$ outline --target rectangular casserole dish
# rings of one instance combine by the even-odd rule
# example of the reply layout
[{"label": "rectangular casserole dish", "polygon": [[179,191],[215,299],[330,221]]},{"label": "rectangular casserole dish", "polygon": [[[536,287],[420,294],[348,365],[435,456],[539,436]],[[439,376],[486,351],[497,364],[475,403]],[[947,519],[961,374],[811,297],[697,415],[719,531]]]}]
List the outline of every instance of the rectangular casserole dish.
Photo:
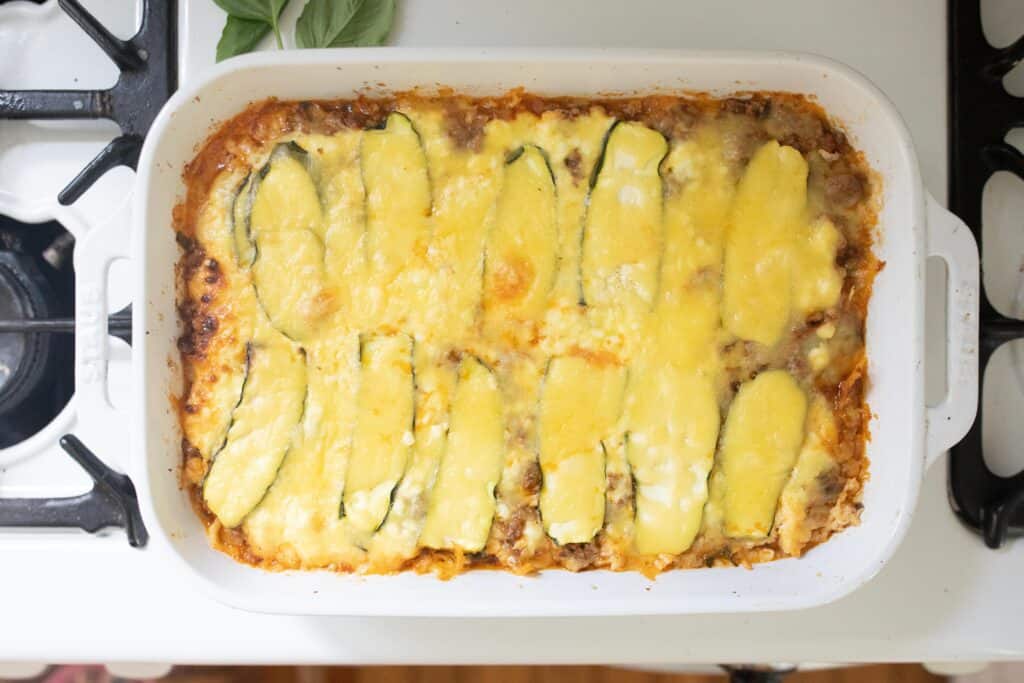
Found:
[{"label": "rectangular casserole dish", "polygon": [[[155,122],[140,159],[138,188],[133,207],[133,258],[139,292],[134,329],[136,386],[133,474],[155,543],[170,545],[170,554],[224,602],[253,610],[289,613],[367,615],[476,616],[690,613],[788,609],[822,604],[846,594],[873,576],[891,555],[908,527],[925,464],[964,433],[973,418],[977,379],[970,362],[976,346],[977,254],[968,230],[924,195],[908,133],[890,103],[863,78],[837,63],[802,55],[647,51],[446,51],[382,49],[290,52],[254,55],[220,66],[175,95]],[[181,377],[175,340],[179,336],[174,267],[179,254],[171,228],[171,210],[183,192],[181,171],[214,125],[240,111],[248,102],[270,96],[287,99],[351,97],[358,92],[382,93],[442,85],[470,95],[498,94],[516,86],[543,95],[595,96],[689,90],[721,95],[750,90],[787,91],[810,94],[845,128],[881,179],[882,197],[876,253],[886,266],[877,279],[868,314],[867,343],[871,382],[866,399],[874,415],[868,449],[872,475],[864,490],[862,522],[802,557],[743,568],[686,570],[666,573],[653,581],[635,573],[547,571],[533,578],[479,570],[443,582],[430,575],[352,576],[321,572],[266,572],[240,564],[212,549],[178,479],[181,433],[169,397],[181,393]],[[942,404],[926,411],[923,395],[923,278],[925,257],[932,252],[946,258],[951,276],[949,393]],[[107,247],[111,259],[119,249]]]}]

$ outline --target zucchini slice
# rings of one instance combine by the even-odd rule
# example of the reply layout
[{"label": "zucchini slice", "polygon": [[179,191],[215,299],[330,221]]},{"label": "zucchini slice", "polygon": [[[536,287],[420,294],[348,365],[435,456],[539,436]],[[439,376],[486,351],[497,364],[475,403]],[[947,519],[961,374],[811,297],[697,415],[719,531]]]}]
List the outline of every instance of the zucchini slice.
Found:
[{"label": "zucchini slice", "polygon": [[[363,249],[360,245],[365,229],[365,195],[360,171],[359,152],[363,130],[347,129],[332,135],[308,135],[298,140],[309,152],[310,165],[316,170],[314,177],[319,178],[318,188],[324,214],[322,238],[325,246],[325,262],[327,282],[343,297],[347,318],[358,317],[356,308],[349,299],[358,299],[357,292],[361,283],[365,281]],[[357,320],[352,320],[354,329],[359,327]]]},{"label": "zucchini slice", "polygon": [[621,413],[627,372],[623,367],[594,364],[583,358],[568,356],[551,359],[542,388],[539,422],[539,461],[543,479],[540,494],[540,511],[545,532],[560,545],[589,542],[601,528],[604,523],[606,479],[605,467],[606,453],[605,440],[611,438]]},{"label": "zucchini slice", "polygon": [[391,281],[416,250],[425,250],[430,233],[430,218],[432,207],[431,190],[426,158],[420,137],[409,118],[397,111],[389,115],[384,129],[365,132],[361,144],[361,171],[366,193],[366,239],[367,259],[373,273],[385,284]]},{"label": "zucchini slice", "polygon": [[423,546],[442,549],[457,548],[467,552],[478,552],[485,546],[495,513],[495,489],[501,476],[505,450],[503,401],[497,381],[492,372],[476,358],[468,357],[460,363],[458,381],[453,398],[447,445],[432,494],[420,541]]},{"label": "zucchini slice", "polygon": [[294,342],[307,343],[315,333],[319,322],[327,311],[324,290],[323,244],[310,231],[301,231],[294,234],[270,232],[257,236],[258,255],[252,267],[253,279],[257,298],[272,326]]},{"label": "zucchini slice", "polygon": [[775,523],[778,533],[780,548],[788,554],[799,556],[810,539],[815,525],[813,521],[814,512],[830,508],[839,492],[836,488],[829,489],[842,479],[832,452],[833,445],[837,443],[838,435],[836,420],[830,402],[822,395],[815,395],[809,402],[806,425],[806,435],[792,472],[782,491]]},{"label": "zucchini slice", "polygon": [[737,337],[772,347],[779,339],[791,318],[794,278],[798,276],[793,261],[793,242],[805,228],[808,165],[797,149],[769,141],[756,152],[740,180],[726,236],[724,263],[722,314],[723,326]]},{"label": "zucchini slice", "polygon": [[384,524],[373,536],[369,546],[369,555],[374,567],[387,571],[400,569],[402,562],[415,555],[420,546],[419,541],[429,508],[430,497],[445,450],[452,398],[457,381],[458,367],[453,367],[444,359],[450,349],[446,346],[434,346],[418,342],[414,345],[415,413],[414,444],[409,464],[393,495],[393,501]]},{"label": "zucchini slice", "polygon": [[259,174],[250,173],[243,179],[234,192],[228,216],[236,260],[239,266],[243,268],[250,268],[256,256],[255,246],[252,239],[250,218],[254,188],[259,184]]},{"label": "zucchini slice", "polygon": [[408,335],[369,335],[360,338],[360,376],[353,441],[340,512],[356,530],[372,534],[384,523],[392,502],[392,494],[407,468],[413,444],[414,409],[413,342]]},{"label": "zucchini slice", "polygon": [[779,497],[796,461],[804,436],[804,426],[807,409],[807,398],[794,379],[785,370],[772,370],[758,374],[753,380],[742,385],[732,403],[725,424],[719,459],[723,480],[724,534],[733,538],[765,538],[771,530]]},{"label": "zucchini slice", "polygon": [[605,517],[602,529],[602,544],[613,551],[616,557],[612,560],[611,569],[623,569],[625,556],[631,555],[635,533],[635,495],[636,483],[628,461],[628,431],[619,439],[605,441],[605,472],[606,476]]},{"label": "zucchini slice", "polygon": [[275,479],[280,466],[291,446],[296,428],[302,417],[307,390],[307,374],[305,352],[279,338],[264,345],[249,344],[247,355],[247,371],[240,402],[232,413],[232,421],[223,446],[215,456],[203,485],[203,498],[208,508],[225,527],[236,527],[260,501]]},{"label": "zucchini slice", "polygon": [[717,167],[719,154],[705,151],[701,146],[717,149],[715,142],[690,140],[674,147],[661,166],[662,176],[678,190],[666,194],[664,221],[665,244],[658,299],[639,353],[631,367],[627,415],[627,456],[635,482],[634,550],[645,555],[675,554],[687,551],[699,531],[709,493],[708,476],[713,466],[720,421],[715,384],[719,371],[717,336],[720,320],[720,288],[717,273],[720,267],[719,231],[726,220],[732,185],[724,168]]},{"label": "zucchini slice", "polygon": [[590,306],[615,305],[648,310],[656,298],[662,248],[662,181],[658,167],[668,151],[667,140],[659,133],[636,122],[616,122],[609,130],[601,157],[595,168],[582,235],[581,256],[581,285],[584,304]]},{"label": "zucchini slice", "polygon": [[267,164],[250,182],[252,198],[248,233],[254,241],[255,253],[251,268],[257,298],[272,325],[288,337],[297,341],[306,341],[313,335],[317,322],[325,312],[325,297],[324,247],[321,239],[323,216],[320,200],[303,151],[294,143],[278,145]]},{"label": "zucchini slice", "polygon": [[750,162],[740,182],[726,238],[723,290],[723,325],[735,336],[771,347],[778,342],[791,320],[835,305],[841,295],[843,276],[835,264],[836,253],[842,239],[834,224],[826,218],[811,220],[807,206],[808,163],[796,149],[771,141],[761,147]]},{"label": "zucchini slice", "polygon": [[646,367],[630,374],[629,434],[626,442],[627,456],[635,484],[635,544],[637,551],[644,554],[681,553],[688,549],[699,531],[703,510],[708,494],[707,479],[713,464],[719,429],[719,410],[714,388],[710,381],[694,373],[686,373],[669,365]]},{"label": "zucchini slice", "polygon": [[250,369],[250,353],[247,345],[244,350],[238,350],[242,355],[242,362],[233,367],[227,366],[220,372],[220,381],[212,384],[209,390],[206,406],[210,407],[208,421],[209,427],[201,432],[206,438],[200,443],[193,443],[203,456],[210,460],[224,448],[233,419],[234,412],[241,403]]},{"label": "zucchini slice", "polygon": [[494,222],[487,239],[484,278],[484,300],[493,314],[501,319],[510,316],[522,319],[536,318],[542,312],[556,275],[558,244],[555,180],[543,150],[535,146],[526,145],[513,154],[506,163],[503,184],[496,202]]},{"label": "zucchini slice", "polygon": [[245,517],[242,526],[252,552],[264,557],[284,557],[286,565],[298,562],[305,566],[322,566],[333,562],[343,566],[354,566],[365,560],[365,552],[359,547],[360,537],[350,533],[338,515],[345,468],[349,456],[355,405],[357,373],[357,334],[344,333],[319,338],[306,349],[308,381],[305,411],[294,440],[276,478],[259,505]]},{"label": "zucchini slice", "polygon": [[[239,276],[235,248],[232,208],[246,181],[236,178],[225,178],[223,183],[218,182],[217,201],[211,199],[197,217],[194,237],[202,246],[206,258],[204,267],[188,271],[183,293],[188,299],[203,304],[199,307],[217,319],[217,327],[201,357],[191,358],[192,374],[188,395],[183,398],[188,409],[182,412],[183,435],[207,462],[222,448],[231,420],[231,416],[240,399],[246,370],[246,341],[252,340],[258,312],[248,278]],[[214,263],[222,277],[211,278],[210,266]],[[230,308],[231,315],[223,315],[226,306]]]}]

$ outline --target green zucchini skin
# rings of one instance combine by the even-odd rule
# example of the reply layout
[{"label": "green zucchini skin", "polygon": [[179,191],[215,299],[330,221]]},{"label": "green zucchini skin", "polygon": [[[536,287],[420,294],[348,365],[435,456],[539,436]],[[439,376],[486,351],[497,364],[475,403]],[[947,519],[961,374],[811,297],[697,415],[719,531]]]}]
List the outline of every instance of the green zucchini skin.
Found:
[{"label": "green zucchini skin", "polygon": [[259,173],[246,175],[234,191],[229,212],[230,230],[237,263],[240,268],[247,269],[251,267],[256,257],[255,251],[256,247],[251,235],[250,214],[254,188],[258,183]]},{"label": "green zucchini skin", "polygon": [[[253,511],[262,504],[277,483],[282,470],[295,449],[301,446],[299,440],[293,439],[284,454],[276,470],[269,486],[267,486],[264,492],[252,509]],[[309,413],[309,403],[310,397],[309,384],[307,380],[305,391],[303,395],[302,406],[296,426],[296,430],[301,430],[307,414]],[[308,370],[308,356],[305,350],[300,348],[299,351]]]},{"label": "green zucchini skin", "polygon": [[[251,341],[245,344],[245,353],[242,371],[242,378],[240,387],[238,397],[231,409],[232,416],[242,402],[244,395],[250,372],[253,345]],[[232,421],[230,417],[222,437],[219,441],[218,445],[212,452],[210,456],[211,463],[226,445],[231,426]]]},{"label": "green zucchini skin", "polygon": [[557,183],[555,174],[551,164],[550,157],[546,150],[538,145],[531,144],[527,143],[512,150],[505,158],[504,165],[509,166],[515,162],[528,150],[536,150],[543,158],[552,183],[557,191]]},{"label": "green zucchini skin", "polygon": [[[662,134],[638,123],[617,120],[609,127],[591,177],[583,226],[580,235],[579,306],[621,306],[632,309],[650,310],[657,299],[664,247],[663,240],[664,182],[659,169],[669,150],[668,142]],[[637,144],[634,150],[644,163],[642,172],[636,166],[623,168],[607,163],[615,145]],[[634,203],[642,207],[645,197],[636,182],[657,180],[657,190],[649,186],[657,205],[649,216],[640,208],[626,209]],[[626,276],[633,287],[612,286],[613,274],[626,265],[634,269],[638,264],[642,267],[638,273]],[[617,216],[618,223],[613,227],[607,224],[610,210],[625,214]],[[627,203],[622,200],[622,192],[630,190],[634,199]],[[601,186],[607,174],[608,186]],[[656,250],[653,260],[649,251]]]},{"label": "green zucchini skin", "polygon": [[[232,210],[234,241],[240,266],[249,271],[259,307],[274,328],[289,339],[300,344],[310,342],[329,299],[320,296],[326,286],[325,249],[320,233],[323,220],[323,205],[311,156],[295,142],[278,144],[264,165],[244,181],[236,193]],[[293,164],[282,168],[282,182],[271,189],[272,170],[285,159],[299,163],[299,171]],[[270,208],[286,201],[296,202],[287,206],[293,211]],[[264,189],[274,194],[262,204],[258,204]],[[260,225],[254,225],[254,214],[259,210],[264,212]]]},{"label": "green zucchini skin", "polygon": [[202,485],[203,498],[209,510],[228,528],[237,527],[262,500],[273,483],[292,445],[296,430],[302,421],[308,396],[307,359],[304,351],[279,338],[264,345],[250,344],[247,350],[247,369],[244,389],[238,404],[232,412],[231,422],[224,443],[213,458]]},{"label": "green zucchini skin", "polygon": [[263,179],[267,176],[273,163],[282,156],[289,156],[299,161],[306,169],[316,184],[318,174],[312,158],[305,149],[292,140],[275,146],[265,164],[256,171],[246,175],[234,191],[229,218],[234,239],[235,252],[240,268],[251,268],[257,256],[257,246],[252,233],[251,220],[252,205]]},{"label": "green zucchini skin", "polygon": [[458,379],[450,409],[450,420],[445,452],[441,459],[420,538],[421,546],[444,549],[457,548],[465,552],[478,552],[485,548],[497,510],[495,491],[501,479],[505,452],[505,410],[498,380],[492,369],[477,357],[468,354],[460,363]]},{"label": "green zucchini skin", "polygon": [[588,186],[590,190],[593,190],[603,169],[609,142],[616,129],[623,121],[616,119],[611,124],[607,130],[602,140],[600,150],[588,180]]},{"label": "green zucchini skin", "polygon": [[[339,517],[348,519],[354,531],[369,537],[382,527],[392,507],[396,490],[411,461],[415,425],[414,342],[410,336],[362,334],[359,341],[360,383],[357,401],[357,416],[350,460],[339,507]],[[407,369],[399,365],[400,361],[409,365]]]},{"label": "green zucchini skin", "polygon": [[[589,205],[590,196],[597,183],[600,173],[603,168],[609,141],[613,132],[622,120],[615,119],[603,135],[598,155],[587,181],[588,192],[586,205]],[[588,306],[584,288],[584,255],[588,230],[586,224],[587,209],[584,208],[583,228],[579,232],[579,241],[577,246],[579,250],[577,281],[577,304],[582,307]]]},{"label": "green zucchini skin", "polygon": [[251,226],[251,213],[254,200],[259,190],[260,185],[270,171],[272,164],[283,156],[288,156],[298,161],[303,165],[319,192],[319,170],[312,156],[294,140],[276,145],[265,163],[257,170],[246,175],[232,193],[231,205],[229,214],[230,230],[234,238],[235,253],[239,266],[246,269],[251,267],[257,256],[257,248]]}]

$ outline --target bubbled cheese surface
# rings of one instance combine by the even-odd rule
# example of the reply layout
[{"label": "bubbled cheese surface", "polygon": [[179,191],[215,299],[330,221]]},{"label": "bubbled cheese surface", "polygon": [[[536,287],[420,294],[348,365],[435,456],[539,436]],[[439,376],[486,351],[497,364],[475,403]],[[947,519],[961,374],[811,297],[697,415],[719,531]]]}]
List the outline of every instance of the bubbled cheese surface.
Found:
[{"label": "bubbled cheese surface", "polygon": [[[648,569],[711,539],[740,543],[766,538],[778,525],[799,536],[802,512],[833,464],[827,439],[835,419],[807,376],[794,377],[783,363],[735,381],[725,349],[782,349],[806,316],[836,309],[845,277],[835,260],[842,238],[833,222],[808,200],[808,163],[801,152],[772,140],[761,144],[740,169],[726,155],[727,130],[708,125],[673,140],[640,122],[616,120],[597,107],[571,118],[556,111],[488,121],[476,149],[461,148],[447,133],[443,110],[426,102],[389,115],[381,129],[288,136],[289,152],[254,154],[246,173],[226,173],[216,182],[196,227],[196,239],[225,274],[218,337],[203,362],[221,368],[216,377],[193,381],[192,397],[199,408],[182,418],[187,439],[199,452],[216,479],[204,483],[217,524],[240,531],[250,552],[279,566],[382,572],[400,571],[423,557],[484,553],[506,568],[556,566],[578,548],[595,547],[605,567]],[[252,368],[270,361],[303,366],[276,383]]]}]

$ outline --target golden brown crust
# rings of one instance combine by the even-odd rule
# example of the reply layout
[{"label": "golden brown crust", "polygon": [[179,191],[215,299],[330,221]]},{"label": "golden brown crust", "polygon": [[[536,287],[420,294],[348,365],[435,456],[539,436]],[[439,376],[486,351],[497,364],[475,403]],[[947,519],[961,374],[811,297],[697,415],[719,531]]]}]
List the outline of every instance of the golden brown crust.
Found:
[{"label": "golden brown crust", "polygon": [[[739,383],[768,367],[786,367],[796,375],[808,375],[798,345],[822,325],[839,323],[853,333],[846,352],[817,377],[813,388],[831,400],[837,423],[837,441],[830,445],[836,466],[819,479],[819,497],[808,504],[809,549],[858,519],[861,491],[869,473],[865,450],[870,412],[864,400],[868,365],[863,346],[864,327],[873,279],[882,266],[871,252],[880,190],[864,159],[818,105],[802,96],[786,93],[758,92],[721,100],[704,95],[635,97],[611,99],[544,98],[518,90],[496,97],[474,99],[445,92],[441,98],[448,135],[456,146],[478,149],[486,123],[495,119],[510,119],[521,113],[559,112],[563,117],[576,117],[598,107],[614,118],[642,122],[672,139],[684,139],[704,119],[736,120],[735,134],[726,141],[725,157],[740,170],[760,144],[772,138],[800,150],[808,161],[811,184],[820,188],[819,207],[841,231],[844,243],[835,260],[845,273],[841,303],[830,317],[815,315],[792,338],[795,345],[766,356],[742,340],[723,349],[724,370],[728,377],[722,403],[726,407]],[[174,211],[174,225],[183,252],[178,270],[181,292],[179,309],[184,331],[179,343],[189,397],[198,361],[216,337],[220,316],[231,315],[217,296],[224,284],[215,260],[208,259],[195,239],[195,228],[216,179],[224,172],[246,168],[250,154],[293,132],[329,134],[345,128],[379,127],[390,111],[426,99],[415,92],[384,98],[361,97],[353,100],[287,102],[265,99],[217,127],[184,172],[186,195]],[[422,550],[400,568],[448,577],[470,568],[501,568],[525,575],[554,566],[576,571],[601,568],[636,569],[650,576],[671,568],[749,565],[783,556],[777,532],[762,541],[739,541],[701,535],[687,552],[674,557],[622,559],[601,553],[603,532],[591,543],[560,547],[548,540],[529,553],[524,552],[523,530],[537,509],[525,506],[496,522],[495,540],[502,547],[502,563],[490,552],[469,555],[458,551]],[[182,483],[189,488],[194,508],[208,529],[213,544],[239,561],[269,569],[287,569],[299,566],[278,557],[261,557],[251,549],[242,532],[223,528],[207,510],[198,491],[206,464],[188,442],[183,444]],[[536,499],[540,472],[527,468],[520,474],[524,500]],[[575,183],[585,182],[578,150],[557,161],[570,170]],[[597,362],[618,362],[612,354],[578,350]],[[512,297],[522,278],[511,272],[503,283]],[[631,492],[610,505],[632,506]],[[195,409],[189,402],[180,401],[180,417]],[[352,571],[351,567],[334,566],[337,571]]]}]

